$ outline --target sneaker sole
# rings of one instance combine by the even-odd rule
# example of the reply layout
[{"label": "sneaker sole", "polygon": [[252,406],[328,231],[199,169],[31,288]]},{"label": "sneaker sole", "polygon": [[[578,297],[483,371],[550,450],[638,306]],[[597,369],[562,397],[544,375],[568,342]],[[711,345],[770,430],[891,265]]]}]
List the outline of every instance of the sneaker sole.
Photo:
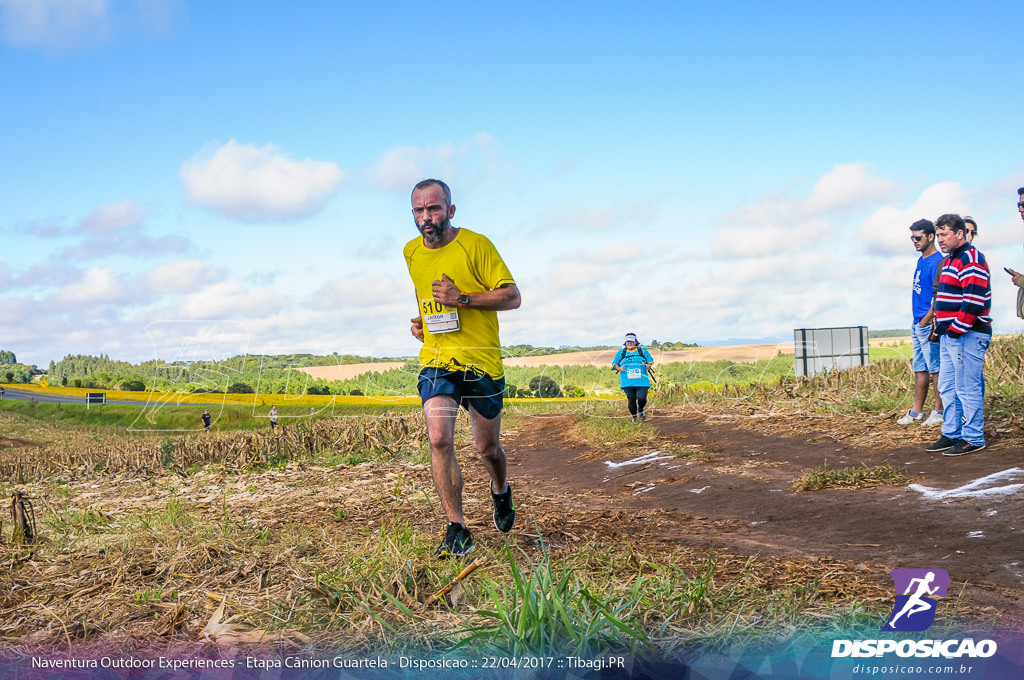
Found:
[{"label": "sneaker sole", "polygon": [[[943,452],[943,456],[955,457],[959,456],[966,455],[980,451],[986,448],[986,445],[982,445],[976,447],[969,451],[964,451],[952,452],[948,449]],[[951,449],[954,447],[950,447]]]},{"label": "sneaker sole", "polygon": [[464,557],[470,553],[475,549],[475,545],[470,545],[468,548],[461,552],[452,552],[447,550],[441,551],[437,553],[438,558],[443,559],[455,558]]},{"label": "sneaker sole", "polygon": [[514,508],[512,514],[512,519],[509,525],[508,529],[502,529],[499,525],[498,520],[492,516],[493,523],[495,527],[499,532],[503,533],[507,533],[511,531],[515,524],[516,516]]}]

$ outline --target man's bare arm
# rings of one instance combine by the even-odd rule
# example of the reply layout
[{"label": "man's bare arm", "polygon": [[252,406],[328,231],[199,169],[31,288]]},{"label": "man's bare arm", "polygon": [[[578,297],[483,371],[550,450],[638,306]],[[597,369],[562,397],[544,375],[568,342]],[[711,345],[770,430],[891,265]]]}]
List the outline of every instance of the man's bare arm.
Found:
[{"label": "man's bare arm", "polygon": [[[503,311],[517,309],[521,304],[521,295],[515,283],[508,283],[496,289],[485,291],[470,293],[467,308],[491,311]],[[432,285],[433,299],[437,302],[448,307],[459,307],[458,298],[461,292],[456,284],[446,274],[442,274],[442,279],[434,281]]]}]

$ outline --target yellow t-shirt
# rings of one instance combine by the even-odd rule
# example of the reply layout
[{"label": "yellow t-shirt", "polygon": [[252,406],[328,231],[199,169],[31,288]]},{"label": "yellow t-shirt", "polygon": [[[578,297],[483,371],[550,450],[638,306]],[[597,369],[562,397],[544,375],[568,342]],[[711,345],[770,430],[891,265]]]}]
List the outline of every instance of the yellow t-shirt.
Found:
[{"label": "yellow t-shirt", "polygon": [[[484,372],[496,379],[503,378],[503,372],[497,312],[477,309],[439,308],[433,301],[432,283],[446,274],[461,291],[469,294],[495,289],[515,281],[495,248],[486,237],[461,227],[454,240],[441,248],[431,249],[423,245],[422,237],[415,238],[404,247],[404,254],[415,289],[420,313],[424,320],[424,343],[420,353],[420,367],[435,367],[450,370]],[[459,330],[431,332],[427,320],[428,316],[440,313],[449,318],[453,311],[457,312]]]}]

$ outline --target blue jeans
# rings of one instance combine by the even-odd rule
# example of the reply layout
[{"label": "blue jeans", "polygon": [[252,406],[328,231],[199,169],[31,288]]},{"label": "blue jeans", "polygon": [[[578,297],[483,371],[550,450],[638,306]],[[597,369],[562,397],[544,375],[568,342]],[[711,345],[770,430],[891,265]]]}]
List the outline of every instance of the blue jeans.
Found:
[{"label": "blue jeans", "polygon": [[931,374],[940,373],[940,358],[939,343],[929,342],[929,337],[931,330],[931,325],[923,326],[915,322],[912,327],[912,368],[914,372],[927,372]]},{"label": "blue jeans", "polygon": [[983,405],[985,386],[983,368],[985,356],[991,340],[991,335],[970,331],[958,338],[943,335],[940,339],[940,367],[938,387],[944,405],[942,434],[951,439],[962,439],[973,445],[985,445],[983,429],[984,424]]}]

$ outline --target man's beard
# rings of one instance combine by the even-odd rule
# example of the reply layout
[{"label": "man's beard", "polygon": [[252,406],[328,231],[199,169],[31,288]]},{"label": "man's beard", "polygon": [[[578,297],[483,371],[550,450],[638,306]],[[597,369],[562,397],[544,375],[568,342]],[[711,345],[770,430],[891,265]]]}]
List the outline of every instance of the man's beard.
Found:
[{"label": "man's beard", "polygon": [[[426,224],[421,227],[417,222],[417,226],[426,243],[433,244],[443,241],[451,229],[450,219],[444,216],[436,225],[432,222]],[[434,226],[434,231],[432,235],[427,235],[424,231],[427,226]]]}]

